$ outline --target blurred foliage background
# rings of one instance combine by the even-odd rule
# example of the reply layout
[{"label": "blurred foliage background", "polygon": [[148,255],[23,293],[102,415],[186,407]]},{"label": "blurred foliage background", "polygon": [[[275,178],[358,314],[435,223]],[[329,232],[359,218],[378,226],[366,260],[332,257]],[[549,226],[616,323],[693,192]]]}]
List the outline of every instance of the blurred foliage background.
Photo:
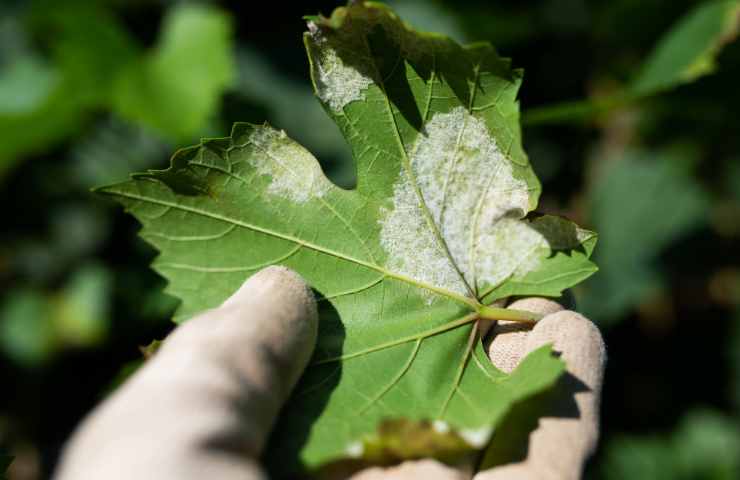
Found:
[{"label": "blurred foliage background", "polygon": [[[578,307],[602,328],[610,351],[603,402],[601,448],[587,469],[587,478],[740,479],[740,44],[735,42],[740,16],[739,1],[635,0],[571,0],[505,1],[399,0],[391,2],[403,18],[420,28],[447,33],[459,41],[488,40],[527,72],[521,93],[525,146],[545,188],[540,210],[563,214],[601,233],[596,257],[602,271],[575,291]],[[311,93],[301,38],[304,14],[328,13],[341,2],[182,2],[159,0],[35,1],[0,1],[0,373],[0,473],[11,455],[9,480],[48,479],[63,442],[80,418],[143,356],[139,347],[166,335],[176,301],[161,294],[163,281],[147,268],[155,252],[136,237],[137,226],[131,217],[90,193],[90,187],[119,180],[132,171],[165,166],[171,152],[204,136],[224,136],[233,121],[269,122],[285,130],[319,157],[328,175],[341,185],[352,185],[354,172],[347,148]]]}]

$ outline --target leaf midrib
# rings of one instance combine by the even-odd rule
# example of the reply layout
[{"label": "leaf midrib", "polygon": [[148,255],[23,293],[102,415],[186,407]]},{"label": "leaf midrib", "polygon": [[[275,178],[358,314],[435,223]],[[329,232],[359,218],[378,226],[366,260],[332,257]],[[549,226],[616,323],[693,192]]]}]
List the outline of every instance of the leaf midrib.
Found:
[{"label": "leaf midrib", "polygon": [[[387,92],[384,80],[380,74],[380,70],[370,48],[367,37],[363,36],[364,45],[370,58],[378,80],[377,85],[381,90],[386,110],[393,128],[394,137],[401,155],[402,165],[416,194],[424,217],[438,244],[452,266],[470,295],[478,303],[476,295],[462,272],[452,256],[448,245],[435,222],[429,209],[416,179],[408,154],[401,138],[397,122]],[[432,102],[428,101],[425,107],[424,119],[426,123]],[[429,85],[429,99],[434,85],[432,80]],[[436,75],[436,56],[432,70],[433,75]],[[418,135],[415,144],[419,141]]]}]

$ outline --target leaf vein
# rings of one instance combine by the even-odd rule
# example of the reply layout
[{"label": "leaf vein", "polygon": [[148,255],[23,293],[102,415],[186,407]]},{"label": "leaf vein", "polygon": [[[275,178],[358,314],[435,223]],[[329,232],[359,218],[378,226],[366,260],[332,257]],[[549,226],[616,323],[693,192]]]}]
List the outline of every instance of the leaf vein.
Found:
[{"label": "leaf vein", "polygon": [[386,342],[351,353],[319,360],[313,363],[313,365],[318,365],[332,362],[348,360],[357,357],[413,341],[430,337],[443,332],[448,331],[472,322],[478,319],[478,314],[474,312],[460,318],[423,332]]},{"label": "leaf vein", "polygon": [[297,245],[286,254],[272,260],[249,266],[239,267],[211,267],[201,266],[179,263],[163,262],[154,265],[160,268],[171,268],[206,273],[229,273],[251,271],[257,270],[286,260],[299,251],[302,246],[301,245]]},{"label": "leaf vein", "polygon": [[312,250],[344,260],[380,272],[387,276],[414,286],[428,290],[451,299],[475,309],[480,306],[477,300],[440,288],[388,270],[380,266],[331,249],[326,248],[290,235],[273,231],[259,226],[205,210],[159,199],[131,193],[118,191],[113,194],[134,200],[172,207],[179,210],[232,224],[242,228],[278,238],[298,244]]},{"label": "leaf vein", "polygon": [[236,225],[230,225],[223,231],[219,233],[210,235],[202,235],[182,236],[170,235],[159,232],[146,232],[146,236],[162,238],[171,241],[189,242],[190,241],[207,241],[220,239],[226,236],[236,229]]},{"label": "leaf vein", "polygon": [[364,414],[368,410],[387,393],[390,389],[394,387],[408,371],[416,357],[421,345],[423,339],[421,338],[416,340],[415,346],[406,362],[400,370],[389,383],[382,388],[380,392],[373,397],[370,402],[361,408],[358,412],[360,414]]}]

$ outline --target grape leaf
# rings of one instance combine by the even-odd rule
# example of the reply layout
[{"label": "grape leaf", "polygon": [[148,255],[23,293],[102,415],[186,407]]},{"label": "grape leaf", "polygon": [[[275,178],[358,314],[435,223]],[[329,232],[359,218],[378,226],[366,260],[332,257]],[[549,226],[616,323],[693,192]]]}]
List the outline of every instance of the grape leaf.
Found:
[{"label": "grape leaf", "polygon": [[[311,469],[348,456],[373,459],[438,454],[440,443],[470,449],[484,446],[494,425],[513,403],[552,385],[564,368],[547,346],[530,354],[510,376],[491,366],[480,343],[480,319],[534,320],[534,314],[497,308],[493,302],[512,295],[558,295],[597,270],[589,258],[597,236],[560,217],[526,215],[536,207],[540,187],[521,145],[516,96],[522,75],[485,42],[462,47],[443,35],[416,32],[382,4],[356,2],[334,11],[330,18],[311,17],[305,39],[315,93],[350,145],[357,168],[357,187],[348,191],[331,184],[314,157],[284,133],[267,125],[236,124],[229,138],[203,140],[200,145],[177,151],[169,169],[135,175],[131,181],[100,189],[123,204],[143,225],[142,236],[162,252],[153,267],[170,280],[168,291],[183,300],[175,321],[181,321],[224,300],[251,274],[268,265],[283,264],[299,272],[320,295],[320,336],[313,360],[281,416],[267,452],[275,454],[274,469],[290,469],[293,455]],[[428,448],[392,448],[418,434],[430,440]]]}]

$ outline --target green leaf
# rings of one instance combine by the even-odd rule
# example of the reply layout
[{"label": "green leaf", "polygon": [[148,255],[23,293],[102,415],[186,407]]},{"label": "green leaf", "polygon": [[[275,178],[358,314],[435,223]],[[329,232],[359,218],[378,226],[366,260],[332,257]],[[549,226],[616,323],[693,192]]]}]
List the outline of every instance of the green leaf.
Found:
[{"label": "green leaf", "polygon": [[123,73],[114,90],[113,108],[122,116],[133,121],[153,128],[175,140],[188,139],[204,128],[207,122],[217,111],[221,94],[231,84],[235,71],[232,47],[232,28],[230,17],[220,10],[213,7],[192,5],[181,5],[170,10],[164,22],[158,44],[145,60],[134,65]]},{"label": "green leaf", "polygon": [[[339,131],[317,102],[310,85],[288,77],[271,65],[266,55],[262,54],[257,50],[244,47],[238,53],[239,79],[235,92],[252,102],[265,107],[272,122],[289,131],[296,140],[322,159],[323,164],[333,173],[332,179],[340,186],[350,186],[354,184],[354,173],[350,152]],[[300,111],[302,115],[295,115],[295,111]],[[329,160],[336,161],[329,164]]]},{"label": "green leaf", "polygon": [[668,90],[683,84],[692,82],[714,71],[716,59],[723,47],[736,40],[740,24],[740,0],[721,0],[701,3],[681,18],[659,41],[644,63],[634,79],[617,92],[609,96],[581,101],[567,102],[534,108],[525,112],[524,121],[528,125],[574,121],[578,121]]},{"label": "green leaf", "polygon": [[640,72],[629,87],[635,94],[648,95],[693,81],[714,71],[716,58],[723,47],[736,39],[740,25],[740,2],[736,0],[703,2],[680,20],[659,42],[644,64]]},{"label": "green leaf", "polygon": [[[600,248],[596,258],[601,267],[600,274],[588,283],[588,293],[579,304],[586,314],[604,324],[612,321],[662,287],[663,275],[656,264],[656,259],[670,244],[703,224],[709,216],[709,197],[692,176],[693,158],[681,144],[675,148],[658,151],[634,150],[612,159],[594,187],[591,202],[591,220],[600,233]],[[635,232],[640,232],[639,241],[635,241]]]},{"label": "green leaf", "polygon": [[[414,31],[387,8],[375,3],[355,3],[335,11],[331,18],[311,20],[305,38],[315,92],[350,144],[357,170],[357,187],[351,191],[334,186],[323,174],[315,158],[283,132],[266,125],[236,124],[229,138],[211,139],[175,153],[170,169],[136,175],[133,180],[99,190],[121,202],[143,225],[142,235],[161,252],[153,267],[170,280],[168,291],[184,301],[175,319],[180,322],[223,301],[251,274],[268,265],[283,264],[299,272],[318,292],[321,314],[320,333],[315,355],[280,420],[267,452],[275,474],[292,470],[294,456],[308,469],[348,457],[372,460],[370,445],[388,445],[398,434],[384,435],[379,422],[392,419],[421,423],[404,431],[429,433],[423,422],[431,422],[452,445],[461,437],[469,450],[484,446],[493,428],[514,402],[552,386],[564,368],[547,346],[530,354],[510,376],[492,366],[480,344],[480,318],[534,320],[534,314],[497,308],[493,302],[512,295],[556,295],[596,271],[589,259],[596,235],[556,216],[525,217],[537,204],[540,187],[521,145],[516,96],[522,74],[485,43],[462,47],[445,36]],[[384,449],[384,455],[415,456],[435,453],[436,442],[427,449]]]}]

